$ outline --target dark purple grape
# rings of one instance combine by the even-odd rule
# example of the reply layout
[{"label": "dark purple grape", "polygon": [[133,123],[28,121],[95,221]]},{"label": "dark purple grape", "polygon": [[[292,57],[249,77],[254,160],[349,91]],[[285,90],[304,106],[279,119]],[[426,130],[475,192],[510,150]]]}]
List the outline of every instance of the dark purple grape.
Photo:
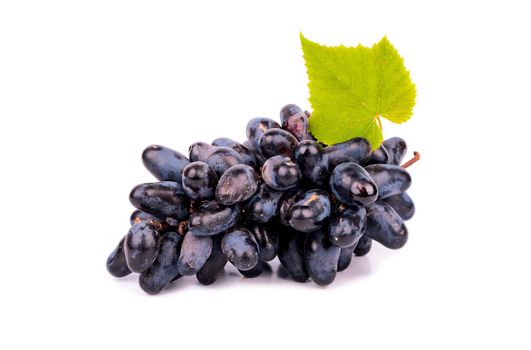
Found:
[{"label": "dark purple grape", "polygon": [[305,282],[309,277],[305,262],[304,249],[306,234],[298,232],[292,228],[287,226],[279,226],[279,238],[278,257],[281,264],[285,268],[292,279],[297,282]]},{"label": "dark purple grape", "polygon": [[128,268],[134,272],[140,273],[147,270],[153,263],[158,253],[158,241],[159,235],[152,225],[146,222],[140,222],[132,226],[127,234],[126,233],[124,244],[124,252]]},{"label": "dark purple grape", "polygon": [[299,143],[295,150],[294,156],[296,161],[299,166],[304,179],[312,184],[322,187],[327,184],[330,174],[330,170],[327,157],[322,146],[317,142],[309,140],[306,140]]},{"label": "dark purple grape", "polygon": [[111,253],[108,258],[106,262],[106,266],[109,273],[115,277],[124,277],[130,274],[132,271],[128,268],[125,256],[124,250],[124,246],[125,236],[120,241],[116,247]]},{"label": "dark purple grape", "polygon": [[258,175],[253,168],[248,165],[243,164],[239,164],[233,166],[226,170],[219,180],[215,193],[216,198],[218,202],[224,205],[231,205],[242,202],[252,197],[258,189]]},{"label": "dark purple grape", "polygon": [[400,216],[403,220],[407,221],[413,217],[415,212],[415,206],[413,201],[409,195],[405,191],[403,193],[391,196],[384,199],[384,201],[390,205]]},{"label": "dark purple grape", "polygon": [[231,167],[235,165],[243,163],[241,156],[237,152],[230,148],[224,147],[215,147],[206,160],[206,163],[215,171],[218,176],[222,176],[225,171]]},{"label": "dark purple grape", "polygon": [[230,148],[236,151],[240,155],[242,159],[242,163],[253,167],[257,167],[257,161],[255,156],[253,152],[249,149],[243,145],[229,138],[216,138],[212,143],[213,146],[226,147]]},{"label": "dark purple grape", "polygon": [[197,236],[189,232],[184,237],[178,262],[178,272],[184,276],[190,276],[196,274],[203,266],[211,254],[213,242],[211,236]]},{"label": "dark purple grape", "polygon": [[298,143],[297,139],[291,134],[289,132],[282,129],[270,129],[263,133],[259,140],[259,148],[260,152],[266,159],[278,155],[280,155],[288,157],[293,158],[293,154],[294,150]]},{"label": "dark purple grape", "polygon": [[259,247],[253,235],[245,228],[241,227],[242,228],[237,228],[227,232],[222,239],[221,246],[222,251],[226,258],[239,270],[245,271],[253,268],[258,263],[259,255]]},{"label": "dark purple grape", "polygon": [[156,177],[160,181],[174,181],[181,182],[182,178],[182,171],[190,162],[185,156],[178,152],[166,147],[158,145],[150,145],[142,152],[142,160],[144,165],[152,175]]},{"label": "dark purple grape", "polygon": [[224,206],[214,201],[209,201],[199,205],[201,206],[191,213],[189,221],[189,231],[198,236],[204,236],[215,235],[225,231],[235,225],[239,218],[240,210],[238,206]]},{"label": "dark purple grape", "polygon": [[253,222],[248,222],[246,227],[253,235],[259,247],[259,259],[262,261],[270,261],[274,259],[277,254],[278,246],[278,232],[277,225],[272,223],[270,224],[261,224]]},{"label": "dark purple grape", "polygon": [[244,277],[249,278],[253,278],[257,277],[263,273],[271,273],[272,269],[270,265],[266,262],[258,261],[258,262],[254,267],[249,270],[239,270],[239,271]]},{"label": "dark purple grape", "polygon": [[387,151],[383,145],[380,146],[380,147],[371,153],[370,158],[364,165],[379,164],[387,164],[389,161],[389,155]]},{"label": "dark purple grape", "polygon": [[140,184],[133,189],[130,194],[130,201],[136,208],[160,218],[171,217],[177,219],[182,219],[188,217],[188,200],[180,183],[175,182],[163,181],[165,182]]},{"label": "dark purple grape", "polygon": [[266,118],[259,117],[257,118],[251,119],[248,123],[246,127],[246,135],[248,140],[252,146],[254,150],[260,150],[259,143],[258,144],[260,138],[264,132],[270,129],[282,127],[278,123],[273,120]]},{"label": "dark purple grape", "polygon": [[334,281],[337,271],[338,262],[340,255],[340,248],[332,244],[329,240],[325,229],[321,229],[308,234],[307,235],[305,243],[305,250],[304,252],[306,267],[311,278],[315,283],[321,286],[329,285]]},{"label": "dark purple grape", "polygon": [[367,223],[367,216],[365,207],[357,205],[346,208],[341,208],[333,213],[329,225],[328,236],[332,244],[342,248],[346,248],[355,244],[365,232]]},{"label": "dark purple grape", "polygon": [[340,272],[345,270],[351,263],[353,255],[353,253],[356,247],[356,244],[353,244],[352,246],[344,248],[341,248],[340,255],[338,261],[337,271]]},{"label": "dark purple grape", "polygon": [[221,250],[221,246],[222,234],[211,236],[213,242],[211,254],[201,269],[197,272],[196,277],[199,282],[204,285],[209,285],[215,282],[220,274],[222,273],[227,262],[227,260],[223,254]]},{"label": "dark purple grape", "polygon": [[275,156],[268,159],[264,164],[262,168],[262,177],[265,183],[275,190],[284,191],[296,187],[302,177],[299,167],[290,158],[282,156]]},{"label": "dark purple grape", "polygon": [[385,198],[405,192],[411,186],[411,177],[407,170],[397,165],[385,164],[373,164],[364,168],[371,176],[378,187],[378,197],[381,199]]},{"label": "dark purple grape", "polygon": [[354,250],[354,254],[357,256],[365,256],[371,249],[372,243],[372,239],[365,235],[363,235],[359,240]]},{"label": "dark purple grape", "polygon": [[298,188],[292,190],[284,195],[280,202],[279,217],[282,224],[289,227],[289,212],[294,203],[301,197],[305,190]]},{"label": "dark purple grape", "polygon": [[191,162],[199,161],[206,162],[210,154],[214,151],[215,147],[207,143],[203,142],[196,142],[189,146],[189,158]]},{"label": "dark purple grape", "polygon": [[359,164],[363,164],[369,160],[371,152],[371,148],[370,144],[366,139],[357,137],[345,142],[332,145],[325,148],[324,151],[328,159],[331,170],[340,164],[348,162],[353,162]]},{"label": "dark purple grape", "polygon": [[175,232],[168,232],[160,238],[160,247],[158,255],[150,268],[142,273],[139,278],[139,285],[147,294],[157,294],[167,285],[181,276],[178,272],[178,267],[177,263],[179,258],[179,253],[181,241],[181,237]]},{"label": "dark purple grape", "polygon": [[289,209],[287,215],[287,220],[290,226],[298,231],[305,232],[311,232],[321,228],[325,220],[330,216],[331,210],[331,204],[327,192],[317,189],[305,192]]},{"label": "dark purple grape", "polygon": [[184,191],[188,197],[194,200],[205,200],[214,198],[216,186],[218,181],[218,177],[214,171],[205,163],[200,161],[195,161],[186,166],[183,172],[183,178],[182,183]]},{"label": "dark purple grape", "polygon": [[272,189],[266,184],[264,183],[260,185],[258,192],[250,201],[248,207],[250,217],[255,221],[263,223],[268,222],[278,213],[278,205],[283,194],[283,192]]},{"label": "dark purple grape", "polygon": [[303,112],[301,108],[294,104],[288,104],[281,109],[280,113],[280,117],[282,128],[288,131],[299,141],[308,139],[308,126],[307,115]]},{"label": "dark purple grape", "polygon": [[386,247],[392,249],[398,249],[404,246],[408,238],[408,231],[406,226],[403,221],[390,205],[383,201],[379,200],[367,207],[367,228],[365,234],[368,237],[380,243]]},{"label": "dark purple grape", "polygon": [[383,146],[385,147],[389,155],[389,164],[399,165],[403,159],[407,151],[407,144],[402,138],[398,137],[394,137],[387,139],[383,142]]},{"label": "dark purple grape", "polygon": [[367,171],[359,165],[355,163],[343,163],[335,168],[330,178],[330,190],[340,201],[348,205],[353,205],[357,203],[364,205],[368,205],[374,202],[378,197],[378,187]]},{"label": "dark purple grape", "polygon": [[245,147],[250,151],[251,151],[255,158],[257,163],[257,167],[261,167],[264,163],[266,160],[260,153],[258,150],[254,149],[250,142],[248,140],[244,142],[243,145]]}]

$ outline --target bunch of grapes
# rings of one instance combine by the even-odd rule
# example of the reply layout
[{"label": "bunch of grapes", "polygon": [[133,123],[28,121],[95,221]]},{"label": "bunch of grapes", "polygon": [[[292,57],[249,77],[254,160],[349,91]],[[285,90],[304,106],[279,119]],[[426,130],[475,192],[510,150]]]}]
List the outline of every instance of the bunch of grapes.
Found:
[{"label": "bunch of grapes", "polygon": [[188,158],[177,151],[158,145],[149,146],[142,154],[143,165],[160,181],[137,185],[130,193],[130,201],[137,210],[131,216],[131,228],[107,259],[107,269],[113,276],[122,277],[134,272],[139,273],[139,285],[148,294],[157,294],[166,286],[180,277],[194,275],[201,284],[208,285],[214,283],[229,261],[246,277],[254,277],[271,268],[267,263],[277,257],[293,281],[304,282],[310,279],[319,285],[327,285],[333,282],[337,273],[350,265],[353,255],[362,256],[369,253],[373,239],[391,250],[401,248],[409,237],[404,221],[413,217],[415,209],[413,202],[406,192],[411,183],[411,175],[400,164],[406,152],[406,144],[403,139],[396,137],[385,140],[382,146],[372,152],[367,140],[361,137],[330,146],[317,142],[307,129],[309,114],[295,105],[287,105],[280,110],[280,124],[268,118],[256,118],[249,121],[246,128],[247,140],[242,144],[227,138],[219,138],[210,143],[198,142],[190,145]]}]

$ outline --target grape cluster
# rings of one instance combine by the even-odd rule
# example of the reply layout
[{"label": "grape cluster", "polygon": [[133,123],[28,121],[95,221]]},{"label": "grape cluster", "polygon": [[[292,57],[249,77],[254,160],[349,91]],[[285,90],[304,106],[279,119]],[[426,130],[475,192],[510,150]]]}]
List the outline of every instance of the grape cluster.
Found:
[{"label": "grape cluster", "polygon": [[311,278],[317,285],[327,285],[333,282],[337,272],[347,269],[354,255],[363,256],[369,252],[373,240],[391,249],[401,248],[409,237],[404,221],[413,217],[415,209],[413,202],[406,192],[411,183],[411,176],[400,164],[406,152],[406,144],[403,139],[396,137],[385,140],[382,146],[372,152],[367,140],[361,137],[330,146],[317,142],[307,130],[309,114],[295,105],[287,105],[280,110],[280,124],[268,118],[256,118],[249,121],[246,128],[247,140],[242,144],[227,138],[218,138],[211,143],[197,142],[190,146],[188,158],[177,151],[158,145],[149,146],[142,154],[143,164],[160,182],[139,184],[130,192],[130,201],[137,209],[131,216],[131,228],[107,259],[107,269],[113,276],[122,277],[134,272],[139,273],[139,285],[148,294],[157,294],[170,283],[183,276],[195,276],[200,283],[206,285],[214,283],[229,261],[246,277],[254,277],[271,268],[267,262],[277,257],[293,281],[304,282]]}]

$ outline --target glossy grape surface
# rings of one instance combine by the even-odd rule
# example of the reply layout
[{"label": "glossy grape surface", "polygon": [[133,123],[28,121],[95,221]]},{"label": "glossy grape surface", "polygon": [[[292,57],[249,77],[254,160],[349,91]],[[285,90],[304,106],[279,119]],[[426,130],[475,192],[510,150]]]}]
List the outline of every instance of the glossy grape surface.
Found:
[{"label": "glossy grape surface", "polygon": [[363,235],[359,240],[354,250],[354,254],[357,256],[364,256],[370,252],[372,245],[372,239],[365,235]]},{"label": "glossy grape surface", "polygon": [[258,245],[259,249],[259,259],[262,261],[271,261],[276,257],[278,248],[278,228],[276,223],[266,224],[262,224],[253,222],[249,222],[246,226],[252,234],[256,241]]},{"label": "glossy grape surface", "polygon": [[354,139],[326,147],[324,150],[328,160],[330,168],[334,168],[340,164],[348,162],[353,162],[359,164],[363,164],[369,160],[371,153],[371,147],[368,141],[363,138],[352,138]]},{"label": "glossy grape surface", "polygon": [[367,223],[367,216],[365,207],[358,205],[353,205],[353,206],[341,209],[342,210],[336,210],[331,217],[328,229],[328,236],[332,244],[342,248],[346,248],[355,245],[365,232]]},{"label": "glossy grape surface", "polygon": [[402,138],[398,137],[393,137],[388,139],[384,140],[383,145],[387,151],[389,155],[389,164],[400,165],[407,151],[407,144]]},{"label": "glossy grape surface", "polygon": [[337,271],[339,272],[343,271],[348,268],[352,261],[353,253],[356,247],[357,243],[356,243],[349,247],[341,248],[340,255],[338,260]]},{"label": "glossy grape surface", "polygon": [[378,188],[375,182],[367,171],[356,163],[343,163],[335,168],[330,178],[330,190],[340,201],[348,205],[360,204],[364,205],[368,205],[374,202],[378,197]]},{"label": "glossy grape surface", "polygon": [[301,108],[294,104],[288,104],[283,107],[280,112],[280,119],[283,130],[284,129],[291,133],[299,141],[308,139],[308,125],[307,116]]},{"label": "glossy grape surface", "polygon": [[263,133],[259,140],[259,149],[261,154],[267,159],[274,156],[280,155],[288,157],[293,158],[293,153],[296,146],[297,148],[298,141],[293,135],[286,131],[281,129],[270,129]]},{"label": "glossy grape surface", "polygon": [[253,167],[257,166],[258,163],[255,156],[253,152],[242,144],[239,143],[229,138],[223,138],[219,138],[215,139],[212,143],[213,146],[226,147],[230,148],[237,152],[241,157],[242,163]]},{"label": "glossy grape surface", "polygon": [[132,271],[128,268],[125,256],[124,249],[124,245],[125,237],[120,240],[120,241],[116,247],[111,253],[108,258],[106,262],[106,266],[109,273],[115,277],[124,277],[130,274]]},{"label": "glossy grape surface", "polygon": [[148,269],[153,263],[158,253],[158,244],[159,234],[152,226],[146,222],[141,222],[133,225],[125,236],[124,247],[124,253],[128,268],[133,272],[140,273]]},{"label": "glossy grape surface", "polygon": [[406,226],[403,221],[390,205],[383,201],[378,201],[367,207],[367,228],[365,234],[368,237],[380,243],[386,247],[392,249],[398,249],[405,245],[408,239],[408,231]]},{"label": "glossy grape surface", "polygon": [[268,186],[266,183],[261,184],[257,193],[250,201],[248,207],[249,213],[252,219],[255,221],[263,223],[268,222],[278,213],[278,206],[284,192],[275,190]]},{"label": "glossy grape surface", "polygon": [[307,234],[298,232],[290,227],[284,226],[279,226],[279,238],[278,257],[280,262],[285,268],[292,279],[297,282],[304,282],[309,279],[309,275],[306,266],[304,248]]},{"label": "glossy grape surface", "polygon": [[218,177],[214,171],[205,163],[200,161],[194,161],[184,168],[182,184],[184,191],[188,197],[194,200],[205,200],[214,198],[216,186],[218,181]]},{"label": "glossy grape surface", "polygon": [[243,163],[242,157],[235,151],[233,149],[225,147],[215,147],[215,149],[211,152],[206,161],[210,168],[214,170],[216,174],[220,177],[226,170],[235,165]]},{"label": "glossy grape surface", "polygon": [[400,167],[401,166],[386,164],[373,164],[364,168],[370,175],[378,187],[378,197],[382,199],[405,192],[411,185],[411,177],[407,170]]},{"label": "glossy grape surface", "polygon": [[332,244],[329,240],[325,231],[326,230],[319,230],[308,234],[305,243],[305,253],[304,251],[306,267],[311,278],[315,283],[321,286],[329,285],[334,281],[337,271],[338,262],[340,255],[340,248]]},{"label": "glossy grape surface", "polygon": [[160,218],[171,217],[178,219],[184,218],[188,216],[188,200],[180,183],[165,181],[163,182],[142,184],[135,187],[130,194],[130,201],[136,208]]},{"label": "glossy grape surface", "polygon": [[305,192],[297,201],[293,203],[289,209],[287,215],[287,221],[291,227],[301,232],[311,232],[321,228],[325,221],[330,216],[331,210],[331,204],[327,192],[317,189]]},{"label": "glossy grape surface", "polygon": [[158,145],[150,145],[142,152],[142,161],[147,170],[160,181],[172,181],[181,182],[182,178],[182,170],[191,162],[183,154],[166,147]]},{"label": "glossy grape surface", "polygon": [[221,244],[222,234],[212,236],[212,249],[211,253],[209,257],[203,265],[201,269],[197,272],[196,277],[199,282],[204,285],[209,285],[215,282],[219,276],[223,271],[225,264],[226,266],[227,260],[221,250]]},{"label": "glossy grape surface", "polygon": [[295,160],[299,166],[304,179],[314,185],[321,187],[327,184],[330,174],[330,169],[328,159],[323,147],[317,142],[310,140],[300,141],[295,150],[294,155]]},{"label": "glossy grape surface", "polygon": [[409,195],[405,191],[403,193],[391,196],[384,199],[384,201],[392,207],[400,216],[405,221],[410,219],[414,216],[415,212],[415,206],[413,201]]},{"label": "glossy grape surface", "polygon": [[297,164],[287,157],[283,156],[275,156],[268,159],[264,164],[262,168],[262,178],[267,185],[276,190],[283,191],[296,187],[302,177],[300,170]]},{"label": "glossy grape surface", "polygon": [[260,150],[259,144],[259,140],[264,132],[270,129],[276,128],[280,128],[280,125],[272,119],[258,117],[258,118],[251,119],[248,123],[246,127],[246,135],[248,140],[252,146],[256,150]]},{"label": "glossy grape surface", "polygon": [[191,214],[189,221],[189,231],[195,235],[201,236],[205,236],[218,234],[234,226],[239,218],[240,211],[238,206],[224,206],[214,201],[210,201],[204,203]]},{"label": "glossy grape surface", "polygon": [[220,204],[227,205],[232,205],[246,200],[252,197],[258,191],[258,175],[253,168],[248,165],[243,164],[239,164],[233,166],[226,170],[219,180],[215,193],[216,199]]},{"label": "glossy grape surface", "polygon": [[258,263],[259,255],[259,248],[257,243],[252,234],[247,229],[243,228],[237,228],[227,232],[224,236],[221,243],[221,248],[223,253],[227,259],[229,261],[239,270],[245,271],[253,268]]},{"label": "glossy grape surface", "polygon": [[211,236],[197,236],[188,232],[184,237],[182,244],[180,256],[178,260],[178,272],[184,276],[188,276],[196,274],[203,266],[211,254],[213,242]]}]

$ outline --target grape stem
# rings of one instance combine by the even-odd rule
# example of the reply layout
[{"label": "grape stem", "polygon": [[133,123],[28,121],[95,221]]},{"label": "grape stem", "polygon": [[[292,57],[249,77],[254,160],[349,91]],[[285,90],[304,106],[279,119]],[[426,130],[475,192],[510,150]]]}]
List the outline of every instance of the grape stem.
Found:
[{"label": "grape stem", "polygon": [[405,163],[400,166],[405,169],[417,162],[419,159],[420,161],[420,155],[417,151],[413,152],[414,156],[409,160]]}]

